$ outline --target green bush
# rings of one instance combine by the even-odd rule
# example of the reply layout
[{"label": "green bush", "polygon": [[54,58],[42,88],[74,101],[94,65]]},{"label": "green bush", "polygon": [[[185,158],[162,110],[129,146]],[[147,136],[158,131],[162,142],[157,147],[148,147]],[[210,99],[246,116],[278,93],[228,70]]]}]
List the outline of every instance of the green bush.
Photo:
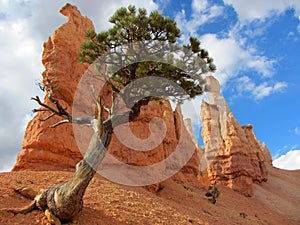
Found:
[{"label": "green bush", "polygon": [[216,204],[217,200],[218,196],[219,198],[220,192],[217,188],[216,185],[216,183],[213,184],[208,187],[208,190],[205,195],[208,199],[208,201],[213,202],[211,203]]}]

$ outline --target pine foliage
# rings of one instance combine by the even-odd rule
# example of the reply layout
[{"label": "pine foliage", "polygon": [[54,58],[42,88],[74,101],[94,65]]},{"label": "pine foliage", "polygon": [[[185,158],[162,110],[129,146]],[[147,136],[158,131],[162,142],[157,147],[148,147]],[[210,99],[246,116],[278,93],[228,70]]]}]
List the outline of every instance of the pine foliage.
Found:
[{"label": "pine foliage", "polygon": [[181,33],[174,20],[169,17],[165,17],[157,11],[153,11],[148,15],[146,10],[142,8],[137,9],[132,5],[127,8],[123,7],[117,10],[109,20],[113,25],[113,27],[97,34],[93,29],[86,32],[87,41],[83,43],[80,51],[79,58],[80,62],[97,63],[100,67],[105,65],[107,69],[107,75],[116,89],[127,86],[133,81],[143,77],[154,76],[166,78],[166,80],[174,82],[182,88],[185,92],[184,94],[168,87],[167,83],[157,90],[157,96],[170,96],[180,101],[188,98],[192,98],[203,93],[204,81],[201,76],[208,72],[214,72],[216,69],[213,60],[205,49],[201,48],[200,42],[196,37],[191,37],[188,44],[184,45],[177,44]]}]

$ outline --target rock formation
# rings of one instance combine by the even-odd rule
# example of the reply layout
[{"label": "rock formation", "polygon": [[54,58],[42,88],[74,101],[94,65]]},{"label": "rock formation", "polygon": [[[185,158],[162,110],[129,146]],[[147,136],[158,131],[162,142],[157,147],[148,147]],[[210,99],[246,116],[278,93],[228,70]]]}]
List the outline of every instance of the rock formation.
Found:
[{"label": "rock formation", "polygon": [[264,156],[266,164],[272,166],[273,166],[273,162],[271,153],[270,152],[270,151],[266,145],[266,144],[264,141],[261,145],[262,152]]},{"label": "rock formation", "polygon": [[[57,89],[55,96],[68,110],[72,109],[73,96],[75,92],[77,84],[88,65],[78,64],[78,53],[81,45],[85,38],[86,30],[94,28],[91,20],[81,15],[77,8],[68,4],[59,11],[64,15],[68,17],[68,21],[56,30],[44,45],[44,51],[42,57],[42,62],[46,69],[43,73],[43,80],[48,77],[56,83]],[[38,112],[35,116],[29,123],[26,130],[22,146],[22,152],[18,155],[17,162],[12,171],[31,169],[36,170],[52,170],[71,169],[82,157],[79,151],[73,136],[73,129],[71,124],[65,124],[54,129],[47,128],[60,120],[60,118],[53,117],[46,121],[40,121],[50,115],[46,112]],[[50,104],[49,98],[45,98],[44,103]]]},{"label": "rock formation", "polygon": [[[113,136],[108,152],[119,161],[129,165],[138,166],[145,166],[154,164],[162,161],[172,154],[178,145],[180,144],[181,153],[186,155],[189,148],[192,157],[188,162],[173,178],[179,182],[183,182],[192,185],[199,185],[199,178],[200,148],[193,140],[193,135],[191,131],[191,127],[186,128],[181,111],[178,106],[174,113],[169,102],[162,100],[160,101],[150,101],[148,105],[142,107],[139,116],[132,122],[124,126],[120,126]],[[22,147],[22,152],[18,155],[17,162],[12,171],[25,170],[64,170],[73,169],[78,161],[82,158],[83,152],[89,141],[87,128],[79,128],[83,131],[78,134],[78,130],[73,130],[72,124],[65,124],[52,128],[48,127],[58,122],[60,118],[54,117],[42,122],[42,119],[50,115],[46,112],[39,112],[28,125],[26,130]],[[68,21],[56,30],[44,45],[44,49],[42,61],[46,69],[43,74],[43,82],[48,77],[52,80],[57,88],[54,93],[56,98],[70,111],[73,107],[75,91],[80,80],[87,69],[88,65],[78,63],[78,55],[81,44],[85,39],[86,30],[90,29],[94,29],[92,22],[87,18],[82,16],[75,6],[68,4],[61,11],[62,14],[68,17]],[[111,105],[111,89],[103,89],[102,95],[106,105]],[[115,164],[106,158],[102,164],[102,166],[111,171]],[[149,126],[149,122],[153,119],[158,118],[163,120],[165,128],[165,133],[159,132],[161,127],[161,120],[156,120]],[[158,132],[153,132],[152,140],[146,140],[151,134],[150,128],[152,125]],[[176,165],[173,163],[164,166],[169,167],[176,171]],[[75,140],[74,135],[74,131],[76,136],[81,135],[82,140]],[[44,104],[50,104],[49,98],[45,97]],[[149,187],[157,191],[160,185]],[[147,151],[140,151],[139,147],[146,148]],[[139,141],[142,141],[143,146],[139,146]],[[181,157],[176,160],[179,161],[185,157]],[[179,139],[184,141],[179,144]],[[158,144],[154,142],[161,140]]]},{"label": "rock formation", "polygon": [[213,182],[218,182],[238,191],[247,196],[253,196],[252,186],[253,182],[257,182],[259,183],[267,180],[267,172],[265,155],[268,155],[266,147],[262,147],[256,138],[251,125],[241,126],[235,118],[233,114],[230,110],[224,98],[220,94],[220,86],[217,80],[213,76],[208,76],[206,80],[208,88],[209,98],[209,103],[203,101],[201,107],[202,130],[202,134],[205,147],[205,156],[207,163],[207,170],[209,179]]},{"label": "rock formation", "polygon": [[[104,160],[99,169],[104,176],[110,173],[118,174],[122,170],[119,164],[125,164],[130,166],[145,167],[158,164],[164,162],[157,172],[157,178],[166,170],[175,172],[172,179],[187,185],[197,186],[209,183],[208,179],[212,182],[216,181],[234,189],[248,196],[252,196],[252,183],[266,181],[267,177],[266,164],[272,164],[271,156],[266,146],[257,141],[251,125],[241,127],[230,111],[226,102],[220,94],[220,86],[217,80],[210,76],[207,80],[209,96],[209,103],[203,102],[201,106],[201,115],[203,127],[202,132],[205,148],[205,161],[202,152],[193,134],[190,120],[184,119],[179,106],[173,113],[170,103],[164,100],[157,101],[150,101],[148,105],[142,107],[139,115],[131,122],[115,130],[108,151],[108,155]],[[12,171],[25,170],[72,170],[84,154],[84,150],[89,142],[88,131],[84,128],[77,134],[73,128],[72,124],[64,124],[51,129],[50,126],[58,122],[61,118],[53,117],[45,121],[43,119],[50,115],[46,112],[39,112],[29,123],[26,130],[22,147],[22,150]],[[48,77],[52,80],[56,89],[54,95],[70,112],[74,104],[74,95],[79,82],[89,65],[78,63],[78,54],[81,44],[85,39],[86,30],[94,28],[92,22],[87,18],[82,16],[75,6],[68,4],[61,10],[62,14],[68,17],[68,21],[56,30],[44,45],[42,60],[45,67],[43,75],[43,83]],[[106,106],[111,104],[111,89],[105,88],[102,94]],[[149,190],[156,192],[161,187],[160,178],[158,184],[148,186]],[[148,171],[137,170],[141,179],[148,176]],[[83,135],[79,142],[73,135]],[[49,100],[46,96],[43,103],[50,104]],[[171,157],[175,158],[172,162],[167,161]],[[207,162],[207,169],[203,162]],[[181,153],[179,155],[173,154],[177,152]]]},{"label": "rock formation", "polygon": [[[179,105],[173,113],[170,103],[164,100],[160,101],[150,101],[147,106],[142,106],[139,116],[129,123],[122,126],[117,127],[107,152],[117,160],[112,160],[111,157],[105,157],[100,169],[100,174],[113,180],[117,177],[116,182],[132,185],[147,184],[147,182],[153,183],[157,181],[156,184],[147,186],[149,190],[156,192],[162,187],[161,182],[172,175],[172,180],[192,186],[200,186],[200,171],[199,169],[202,150],[197,143],[193,141],[195,138],[188,123],[189,120],[184,120]],[[161,124],[164,124],[165,128],[161,128]]]},{"label": "rock formation", "polygon": [[[200,165],[203,154],[203,151],[199,145],[197,140],[193,132],[192,124],[190,119],[183,119],[180,107],[177,107],[175,113],[175,125],[177,133],[177,139],[181,139],[183,141],[182,145],[187,149],[193,150],[193,155],[183,168],[173,178],[173,179],[189,185],[195,186],[199,186],[199,180],[201,184],[202,176],[200,170]],[[181,130],[181,134],[177,131]]]}]

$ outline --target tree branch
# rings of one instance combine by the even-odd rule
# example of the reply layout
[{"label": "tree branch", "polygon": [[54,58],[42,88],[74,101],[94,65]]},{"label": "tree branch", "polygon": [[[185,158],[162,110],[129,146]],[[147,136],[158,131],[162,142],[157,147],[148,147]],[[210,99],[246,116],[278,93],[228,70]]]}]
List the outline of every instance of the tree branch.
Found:
[{"label": "tree branch", "polygon": [[63,120],[62,120],[48,127],[50,128],[54,128],[60,125],[65,123],[69,123],[70,121],[67,119]]},{"label": "tree branch", "polygon": [[[48,116],[44,118],[40,118],[39,120],[41,121],[45,121],[49,119],[55,115],[57,114],[53,113]],[[47,109],[47,111],[48,111],[48,110]]]},{"label": "tree branch", "polygon": [[91,117],[75,117],[73,116],[68,112],[66,110],[60,103],[53,95],[53,92],[54,88],[52,82],[47,76],[46,81],[47,79],[47,84],[45,84],[46,90],[49,92],[48,97],[51,102],[56,106],[54,107],[50,106],[42,102],[38,96],[30,98],[33,100],[37,102],[43,108],[38,109],[34,109],[33,112],[50,112],[52,113],[48,116],[39,120],[44,121],[45,121],[51,118],[56,115],[65,118],[65,119],[58,122],[48,127],[53,128],[65,123],[69,123],[69,122],[81,125],[92,125],[92,122],[93,118]]},{"label": "tree branch", "polygon": [[30,99],[36,101],[39,105],[45,108],[46,109],[34,109],[33,112],[46,111],[50,111],[58,115],[59,113],[58,111],[51,107],[46,104],[43,103],[37,95],[35,98],[33,97]]}]

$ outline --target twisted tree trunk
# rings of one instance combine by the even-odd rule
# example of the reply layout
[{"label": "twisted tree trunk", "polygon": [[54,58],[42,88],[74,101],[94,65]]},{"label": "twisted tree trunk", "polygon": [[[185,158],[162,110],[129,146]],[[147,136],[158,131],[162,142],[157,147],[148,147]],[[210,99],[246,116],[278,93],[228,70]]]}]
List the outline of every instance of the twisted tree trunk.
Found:
[{"label": "twisted tree trunk", "polygon": [[[138,115],[141,105],[148,103],[142,101],[132,107],[136,110],[130,110],[121,114],[111,114],[114,108],[113,104],[109,110],[101,103],[101,96],[95,97],[93,90],[92,96],[97,108],[97,112],[94,118],[90,117],[75,117],[68,113],[65,109],[55,97],[53,97],[53,86],[50,80],[47,77],[48,87],[48,97],[55,107],[42,103],[38,96],[32,99],[36,101],[43,108],[34,110],[34,112],[45,111],[51,112],[50,116],[45,119],[48,119],[54,115],[58,115],[64,119],[49,127],[53,128],[62,124],[70,122],[75,124],[92,126],[94,131],[87,150],[83,158],[76,166],[76,170],[71,180],[65,183],[57,184],[51,186],[46,189],[41,190],[30,205],[22,209],[1,209],[16,214],[20,213],[25,214],[37,208],[45,211],[47,222],[47,224],[61,225],[61,222],[66,222],[71,221],[82,211],[83,205],[83,197],[88,186],[95,174],[97,168],[105,156],[110,143],[114,127],[132,120],[136,116]],[[104,109],[108,110],[110,114],[108,118],[104,122],[103,117],[103,111]]]},{"label": "twisted tree trunk", "polygon": [[93,177],[95,173],[95,169],[103,159],[106,153],[106,150],[109,144],[111,136],[111,132],[104,132],[101,138],[99,137],[98,133],[94,133],[91,140],[88,150],[84,157],[76,166],[76,171],[74,175],[70,181],[66,183],[53,185],[44,190],[41,190],[40,194],[36,196],[35,201],[37,207],[45,211],[48,210],[49,215],[56,217],[62,222],[72,221],[81,211],[83,206],[83,196],[85,191]]},{"label": "twisted tree trunk", "polygon": [[[44,190],[41,190],[40,194],[36,196],[34,202],[37,207],[45,211],[45,214],[50,222],[57,225],[63,222],[71,221],[82,211],[83,203],[83,196],[99,165],[102,161],[106,154],[108,145],[110,143],[113,130],[113,120],[115,125],[116,124],[122,123],[122,118],[128,118],[123,116],[126,115],[110,116],[104,123],[103,118],[103,113],[104,107],[101,103],[101,98],[95,100],[98,112],[94,119],[89,121],[93,127],[94,131],[86,153],[85,153],[84,157],[76,166],[76,170],[74,175],[70,181],[66,183],[53,185]],[[75,121],[73,117],[72,121]]]},{"label": "twisted tree trunk", "polygon": [[[36,195],[32,203],[26,207],[21,209],[1,209],[1,211],[7,211],[16,214],[26,214],[37,208],[41,210],[45,211],[46,220],[47,220],[46,224],[61,225],[62,222],[67,222],[71,221],[82,211],[83,205],[83,197],[87,188],[95,173],[98,166],[102,161],[106,154],[107,148],[110,142],[112,134],[112,129],[109,128],[103,129],[101,137],[100,137],[98,132],[95,132],[92,137],[86,153],[84,157],[76,166],[76,170],[71,180],[65,183],[56,184],[40,191],[38,195]],[[106,127],[110,127],[106,123]],[[111,121],[108,122],[111,126]]]}]

